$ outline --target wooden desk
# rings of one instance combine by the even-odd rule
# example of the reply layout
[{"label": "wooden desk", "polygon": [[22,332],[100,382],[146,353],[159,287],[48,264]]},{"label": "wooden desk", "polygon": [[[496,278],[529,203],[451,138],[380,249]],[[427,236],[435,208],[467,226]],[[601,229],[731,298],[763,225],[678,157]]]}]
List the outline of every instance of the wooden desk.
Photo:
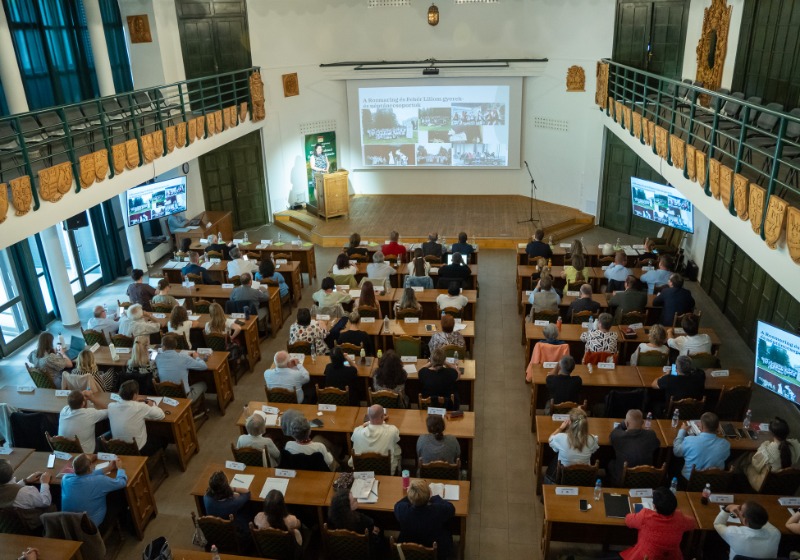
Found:
[{"label": "wooden desk", "polygon": [[[749,438],[724,438],[730,443],[731,453],[731,458],[750,452],[755,452],[762,443],[771,440],[770,432],[763,432],[759,431],[757,440],[753,440]],[[657,423],[664,436],[671,447],[684,420],[680,421],[678,427],[673,428],[671,424],[671,419],[658,419],[653,422]],[[720,425],[730,423],[735,428],[742,428],[742,422],[734,422],[720,421]],[[717,435],[722,436],[721,427]],[[695,437],[688,434],[687,437]],[[698,420],[696,419],[684,419],[687,420]]]},{"label": "wooden desk", "polygon": [[[636,336],[632,338],[625,337],[622,332],[621,328],[619,325],[612,327],[618,334],[618,349],[619,361],[622,363],[628,363],[631,356],[640,343],[650,342],[648,336],[650,327],[644,327],[635,331]],[[700,328],[698,333],[707,334],[711,338],[712,352],[716,354],[719,350],[721,345],[721,341],[712,328]]]},{"label": "wooden desk", "polygon": [[[135,532],[139,540],[143,539],[144,530],[151,518],[156,516],[158,512],[146,465],[148,457],[144,456],[120,456],[123,468],[126,472],[128,480],[125,489],[125,494],[130,510]],[[15,477],[22,478],[34,472],[49,472],[52,476],[50,485],[57,487],[51,491],[60,493],[61,478],[59,474],[71,461],[56,459],[52,469],[48,469],[47,465],[50,453],[46,452],[35,452],[18,467]],[[71,454],[73,458],[78,454]]]},{"label": "wooden desk", "polygon": [[[223,261],[218,263],[214,263],[207,267],[203,267],[212,279],[217,282],[222,283],[227,282],[227,261]],[[161,272],[164,277],[173,285],[181,284],[183,281],[182,269],[190,262],[180,262],[180,268],[172,268],[162,267]],[[170,261],[170,265],[176,261]]]},{"label": "wooden desk", "polygon": [[[516,279],[517,295],[518,293],[517,301],[520,301],[525,291],[531,290],[535,287],[531,285],[531,275],[538,271],[536,266],[530,265],[518,265]],[[553,276],[554,286],[560,288],[565,285],[565,280],[561,278],[561,274],[564,268],[563,266],[551,266],[551,273]],[[523,306],[520,304],[518,311],[520,314],[523,310]]]},{"label": "wooden desk", "polygon": [[[439,319],[438,306],[435,299],[440,295],[449,293],[446,289],[439,290],[435,289],[426,289],[415,293],[417,300],[422,306],[422,319],[431,320]],[[475,321],[477,304],[477,290],[463,290],[461,294],[468,298],[468,302],[464,310],[463,320]],[[394,291],[394,301],[399,301],[403,294],[403,290],[399,289]]]},{"label": "wooden desk", "polygon": [[309,277],[309,285],[312,277],[317,278],[315,255],[315,248],[313,244],[309,242],[304,242],[300,245],[285,242],[280,243],[274,243],[269,246],[256,245],[254,248],[247,248],[247,252],[262,252],[262,258],[267,258],[273,254],[289,254],[288,261],[299,261],[301,273],[306,273]]},{"label": "wooden desk", "polygon": [[199,243],[199,240],[213,234],[216,235],[221,233],[224,239],[229,240],[233,237],[232,217],[230,211],[204,211],[196,216],[200,221],[197,228],[186,231],[170,232],[175,236],[176,246],[180,247],[183,239],[187,238],[191,239],[193,244]]},{"label": "wooden desk", "polygon": [[[423,339],[423,342],[431,338],[434,333],[441,330],[441,320],[420,320],[416,323],[408,323],[404,321],[391,320],[389,323],[389,333],[383,333],[382,329],[383,325],[379,322],[375,323],[382,339],[384,343],[380,346],[384,349],[393,348],[392,339],[393,336],[411,336]],[[475,338],[475,321],[461,321],[467,327],[460,331],[465,340],[467,351],[471,352],[473,339]],[[433,325],[433,330],[428,331],[425,325]]]},{"label": "wooden desk", "polygon": [[[330,433],[330,434],[341,433],[347,434],[352,433],[353,426],[360,423],[357,415],[359,411],[358,407],[337,407],[336,411],[324,411],[319,417],[317,405],[311,405],[284,403],[271,403],[263,401],[250,401],[238,418],[236,423],[242,434],[246,433],[245,426],[246,419],[257,410],[261,410],[261,406],[270,406],[280,409],[281,413],[290,410],[300,410],[309,421],[319,418],[323,423],[322,427],[312,427],[312,431]],[[287,439],[280,429],[280,417],[277,426],[267,426],[267,432],[278,441],[283,441]]]},{"label": "wooden desk", "polygon": [[[780,530],[783,535],[793,535],[785,526],[791,515],[787,507],[781,506],[778,501],[781,496],[758,494],[742,494],[736,493],[734,497],[734,503],[741,506],[746,501],[756,501],[767,510],[770,523]],[[720,504],[710,503],[704,506],[701,502],[701,492],[685,492],[694,512],[697,524],[697,531],[714,531],[714,521],[720,511]],[[724,494],[733,494],[727,492]]]},{"label": "wooden desk", "polygon": [[[22,462],[30,456],[35,450],[29,448],[13,447],[11,454],[0,455],[0,460],[7,460],[14,470],[16,470]],[[4,400],[3,402],[9,402]]]},{"label": "wooden desk", "polygon": [[[570,353],[575,359],[579,364],[584,352],[585,343],[580,340],[581,334],[587,330],[579,324],[562,324],[561,332],[557,338],[569,344],[570,348]],[[532,323],[524,322],[525,334],[525,368],[529,364],[535,343],[546,339],[543,332],[543,326],[537,326]]]},{"label": "wooden desk", "polygon": [[39,558],[42,560],[71,560],[75,558],[80,558],[78,553],[83,542],[25,535],[20,535],[4,533],[0,535],[0,549],[7,551],[8,558],[17,558],[21,553],[29,547],[36,548],[39,552]]},{"label": "wooden desk", "polygon": [[[553,254],[551,263],[555,266],[564,266],[569,255],[569,247],[564,247],[560,243],[551,245],[551,249]],[[586,266],[596,266],[599,253],[598,247],[588,247],[584,246],[584,253],[586,257]],[[528,243],[523,243],[521,248],[518,243],[517,252],[517,265],[528,265],[528,258],[525,250]]]},{"label": "wooden desk", "polygon": [[297,303],[302,297],[302,291],[303,283],[301,270],[302,266],[301,261],[295,260],[289,260],[288,262],[275,265],[276,271],[282,275],[289,288],[289,292],[293,302]]},{"label": "wooden desk", "polygon": [[[322,389],[326,386],[324,380],[324,372],[328,364],[330,364],[330,356],[316,356],[316,362],[312,362],[311,356],[304,356],[303,366],[308,371],[311,378],[310,382],[303,387],[304,394],[315,394],[315,386],[318,384]],[[366,357],[366,364],[362,364],[357,354],[354,361],[349,362],[356,367],[360,383],[355,387],[349,387],[350,391],[358,396],[359,401],[367,401],[367,390],[369,389],[373,371],[377,364],[377,359],[373,357]],[[274,367],[274,362],[270,367]]]},{"label": "wooden desk", "polygon": [[[192,550],[179,548],[171,547],[172,554],[174,560],[208,560],[210,556],[209,552],[201,551],[196,549]],[[236,555],[220,553],[220,560],[252,560],[253,557],[248,557]]]},{"label": "wooden desk", "polygon": [[[636,541],[637,531],[626,527],[624,518],[607,518],[603,500],[593,501],[593,487],[578,487],[578,496],[561,496],[555,494],[556,485],[545,485],[543,492],[544,513],[541,546],[542,558],[547,560],[551,541],[581,542],[601,544],[605,547],[611,544],[631,544]],[[678,509],[687,516],[694,517],[694,511],[685,492],[677,492]],[[630,489],[603,488],[603,492],[628,495]],[[589,511],[581,512],[579,508],[579,502],[583,498],[593,507]],[[641,498],[630,498],[631,503],[641,502]],[[684,544],[690,539],[685,535]]]}]

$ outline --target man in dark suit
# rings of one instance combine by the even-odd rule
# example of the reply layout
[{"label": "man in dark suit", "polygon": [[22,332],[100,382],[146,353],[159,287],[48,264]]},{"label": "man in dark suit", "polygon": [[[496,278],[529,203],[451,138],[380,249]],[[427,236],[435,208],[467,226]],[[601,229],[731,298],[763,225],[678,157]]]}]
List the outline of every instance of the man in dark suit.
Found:
[{"label": "man in dark suit", "polygon": [[580,288],[580,297],[572,302],[568,308],[567,317],[570,318],[574,315],[572,314],[588,311],[595,315],[599,312],[600,304],[593,300],[591,284],[583,284]]},{"label": "man in dark suit", "polygon": [[691,293],[683,287],[684,280],[680,274],[675,273],[670,278],[668,287],[662,290],[658,296],[653,301],[653,306],[663,306],[660,319],[660,323],[665,326],[672,326],[675,314],[681,315],[693,311],[695,306],[695,301]]},{"label": "man in dark suit", "polygon": [[534,235],[534,240],[528,243],[526,247],[526,252],[529,258],[543,257],[547,259],[551,259],[553,254],[552,250],[548,244],[542,241],[545,232],[541,229],[537,229]]},{"label": "man in dark suit", "polygon": [[442,245],[438,241],[438,233],[433,233],[429,234],[427,242],[422,243],[421,247],[423,252],[423,256],[432,255],[441,259],[442,258],[443,250]]},{"label": "man in dark suit", "polygon": [[205,248],[205,253],[212,252],[218,252],[222,254],[222,260],[231,260],[229,253],[232,243],[226,244],[218,242],[217,236],[212,234],[208,236],[208,244]]},{"label": "man in dark suit", "polygon": [[452,280],[460,282],[459,286],[464,286],[464,283],[469,281],[471,274],[471,269],[466,265],[460,253],[453,253],[451,264],[440,267],[438,274],[439,282],[448,287],[451,279]]},{"label": "man in dark suit", "polygon": [[638,285],[638,281],[635,276],[631,275],[626,277],[624,291],[615,293],[609,300],[609,307],[618,321],[622,314],[635,311],[638,312],[644,312],[647,304],[647,292],[637,289]]},{"label": "man in dark suit", "polygon": [[188,256],[190,261],[181,271],[182,276],[185,278],[187,274],[196,274],[201,275],[204,284],[217,284],[220,282],[215,282],[206,269],[199,265],[199,255],[194,251],[189,251]]}]

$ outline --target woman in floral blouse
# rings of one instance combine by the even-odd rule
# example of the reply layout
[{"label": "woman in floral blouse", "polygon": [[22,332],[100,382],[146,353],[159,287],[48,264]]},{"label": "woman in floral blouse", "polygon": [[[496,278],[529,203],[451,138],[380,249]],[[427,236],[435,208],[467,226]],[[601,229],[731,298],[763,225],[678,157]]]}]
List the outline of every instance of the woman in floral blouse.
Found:
[{"label": "woman in floral blouse", "polygon": [[326,344],[324,339],[329,335],[324,321],[316,322],[312,322],[310,310],[307,308],[298,309],[296,321],[290,328],[289,337],[289,345],[293,344],[299,341],[308,341],[311,345],[311,352],[317,355],[323,355],[328,353],[329,349]]},{"label": "woman in floral blouse", "polygon": [[441,330],[433,334],[429,343],[429,349],[431,354],[438,348],[447,345],[453,345],[465,347],[466,343],[464,338],[460,332],[454,332],[455,322],[454,318],[450,315],[443,315],[441,321]]}]

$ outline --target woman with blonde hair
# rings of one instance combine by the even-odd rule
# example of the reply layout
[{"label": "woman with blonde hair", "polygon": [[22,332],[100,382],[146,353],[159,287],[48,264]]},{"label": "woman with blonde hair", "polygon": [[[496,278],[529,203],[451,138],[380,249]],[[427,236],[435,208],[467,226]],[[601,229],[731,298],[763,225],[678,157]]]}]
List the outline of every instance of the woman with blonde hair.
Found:
[{"label": "woman with blonde hair", "polygon": [[649,327],[649,331],[648,335],[649,341],[646,343],[640,343],[632,355],[630,361],[630,365],[634,366],[638,365],[638,361],[640,353],[647,352],[659,352],[663,354],[668,354],[669,350],[668,346],[666,345],[667,337],[666,331],[662,325],[657,323]]},{"label": "woman with blonde hair", "polygon": [[190,320],[186,309],[180,305],[176,305],[171,312],[167,326],[168,332],[175,333],[179,336],[183,336],[189,349],[192,348],[190,337],[190,329],[199,327],[198,323]]},{"label": "woman with blonde hair", "polygon": [[150,359],[149,344],[149,336],[139,336],[134,340],[134,344],[131,353],[131,357],[127,363],[127,367],[125,373],[121,375],[120,383],[127,380],[135,380],[139,384],[140,390],[140,394],[149,395],[154,395],[153,379],[158,377],[157,367],[154,361]]},{"label": "woman with blonde hair", "polygon": [[210,318],[204,328],[205,334],[216,334],[229,336],[231,338],[237,337],[241,331],[241,327],[232,319],[226,317],[223,309],[221,305],[217,303],[212,303],[209,307]]},{"label": "woman with blonde hair", "polygon": [[590,464],[592,454],[599,449],[598,437],[589,434],[587,413],[581,408],[574,408],[569,412],[569,416],[549,437],[549,444],[552,450],[557,453],[557,458],[548,470],[546,481],[554,483],[556,464],[561,463],[564,467],[576,464]]},{"label": "woman with blonde hair", "polygon": [[61,389],[76,390],[82,391],[88,389],[94,392],[109,392],[114,389],[115,375],[113,370],[99,371],[95,360],[94,353],[87,347],[82,350],[78,356],[76,366],[71,373],[63,372]]},{"label": "woman with blonde hair", "polygon": [[568,286],[577,282],[586,282],[590,276],[589,271],[591,270],[585,265],[586,260],[584,255],[581,252],[572,256],[571,265],[565,266],[561,274],[561,277],[566,279],[567,285]]},{"label": "woman with blonde hair", "polygon": [[431,547],[436,541],[438,549],[438,558],[450,558],[453,552],[453,546],[452,535],[449,529],[449,523],[456,513],[453,504],[436,495],[432,496],[428,482],[421,479],[411,480],[406,496],[395,504],[394,511],[400,530],[397,542],[407,542],[419,544],[426,547]]},{"label": "woman with blonde hair", "polygon": [[403,289],[401,299],[395,304],[394,308],[395,316],[400,309],[414,309],[421,312],[422,307],[420,303],[417,301],[416,294],[413,288],[409,287]]}]

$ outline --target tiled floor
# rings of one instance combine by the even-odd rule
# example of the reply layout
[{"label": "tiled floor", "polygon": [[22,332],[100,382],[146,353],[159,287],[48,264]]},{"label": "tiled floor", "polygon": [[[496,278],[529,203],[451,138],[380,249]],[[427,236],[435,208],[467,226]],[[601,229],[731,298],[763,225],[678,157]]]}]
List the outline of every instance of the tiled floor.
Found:
[{"label": "tiled floor", "polygon": [[[480,293],[475,350],[477,365],[476,400],[477,426],[467,547],[467,556],[472,559],[535,559],[540,557],[539,548],[543,508],[535,496],[532,472],[534,447],[528,421],[529,390],[524,381],[523,348],[519,343],[519,317],[516,306],[514,252],[483,251],[480,256]],[[207,463],[220,463],[229,458],[228,445],[238,434],[234,424],[239,408],[253,395],[262,395],[263,378],[261,374],[277,350],[285,347],[288,325],[275,338],[262,343],[262,359],[255,372],[244,376],[235,388],[236,400],[222,418],[212,403],[211,420],[200,429],[200,454],[193,458],[186,473],[179,472],[174,457],[169,457],[170,477],[155,494],[160,514],[148,527],[142,543],[128,536],[120,558],[140,558],[144,543],[164,534],[175,547],[190,548],[192,529],[189,513],[195,506],[188,493],[190,486]],[[723,366],[752,367],[753,355],[705,294],[692,284],[699,309],[703,309],[703,325],[715,328],[723,341]],[[766,419],[777,413],[789,420],[795,434],[800,433],[800,418],[796,408],[756,387],[752,406],[755,419]],[[0,363],[0,385],[23,383],[27,377],[22,363],[29,348]],[[81,318],[85,321],[96,303],[113,302],[129,283],[123,279],[99,292],[81,305]],[[579,551],[582,555],[600,554],[599,548],[579,548],[561,543],[554,547],[553,555]],[[584,234],[586,244],[615,238],[619,235],[598,228]],[[317,248],[318,269],[323,270],[335,259],[337,250]],[[308,305],[311,293],[320,285],[318,280],[304,289],[302,303]],[[58,333],[58,324],[49,329]]]}]

